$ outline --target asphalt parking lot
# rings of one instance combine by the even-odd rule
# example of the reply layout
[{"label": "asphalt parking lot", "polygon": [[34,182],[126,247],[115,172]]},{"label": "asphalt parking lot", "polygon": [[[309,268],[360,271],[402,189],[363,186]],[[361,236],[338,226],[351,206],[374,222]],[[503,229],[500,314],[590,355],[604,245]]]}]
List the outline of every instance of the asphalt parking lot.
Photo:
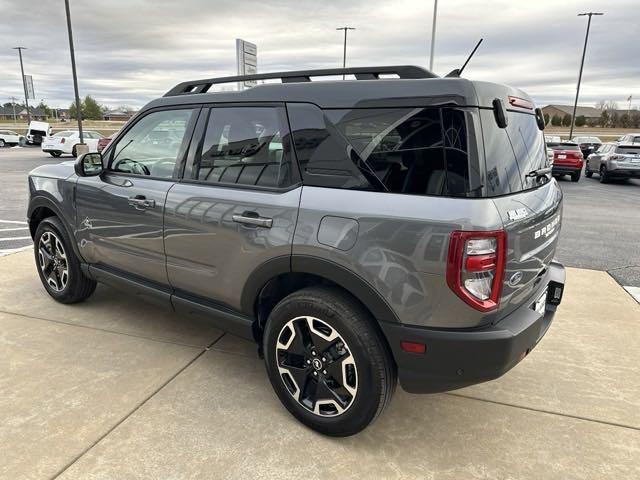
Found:
[{"label": "asphalt parking lot", "polygon": [[[600,185],[596,179],[582,179],[578,184],[560,181],[565,195],[563,231],[558,256],[568,267],[566,295],[550,330],[537,348],[516,368],[498,380],[445,394],[417,396],[397,391],[389,409],[365,432],[343,440],[320,436],[295,421],[282,407],[273,392],[254,345],[214,329],[205,322],[185,319],[102,285],[87,302],[71,306],[57,304],[43,291],[36,273],[31,249],[0,257],[0,407],[0,478],[112,479],[117,478],[309,478],[580,479],[640,479],[640,365],[636,357],[640,346],[640,307],[617,282],[638,282],[640,211],[640,183]],[[22,223],[27,209],[26,173],[38,164],[59,162],[33,148],[0,150],[0,171],[8,182],[0,191],[0,216],[4,253],[29,246]]]}]

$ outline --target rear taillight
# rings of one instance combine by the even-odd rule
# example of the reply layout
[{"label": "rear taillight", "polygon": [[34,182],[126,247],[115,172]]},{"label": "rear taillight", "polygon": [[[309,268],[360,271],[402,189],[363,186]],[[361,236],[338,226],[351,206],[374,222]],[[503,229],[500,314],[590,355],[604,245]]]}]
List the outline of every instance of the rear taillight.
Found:
[{"label": "rear taillight", "polygon": [[452,231],[449,247],[447,270],[447,282],[452,291],[469,305],[478,310],[485,312],[490,311],[498,307],[504,275],[506,254],[506,232],[501,231]]},{"label": "rear taillight", "polygon": [[66,138],[62,137],[60,142],[61,144],[65,143],[65,139]]},{"label": "rear taillight", "polygon": [[614,154],[614,155],[609,156],[609,160],[623,160],[625,157],[622,155],[618,155]]}]

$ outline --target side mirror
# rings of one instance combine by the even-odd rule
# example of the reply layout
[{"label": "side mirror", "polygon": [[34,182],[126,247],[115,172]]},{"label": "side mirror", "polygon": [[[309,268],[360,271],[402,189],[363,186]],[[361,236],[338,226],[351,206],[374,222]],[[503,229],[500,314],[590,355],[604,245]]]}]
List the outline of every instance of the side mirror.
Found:
[{"label": "side mirror", "polygon": [[86,153],[79,156],[74,165],[75,173],[80,177],[87,177],[100,175],[104,169],[102,155],[99,153],[92,152],[94,153]]}]

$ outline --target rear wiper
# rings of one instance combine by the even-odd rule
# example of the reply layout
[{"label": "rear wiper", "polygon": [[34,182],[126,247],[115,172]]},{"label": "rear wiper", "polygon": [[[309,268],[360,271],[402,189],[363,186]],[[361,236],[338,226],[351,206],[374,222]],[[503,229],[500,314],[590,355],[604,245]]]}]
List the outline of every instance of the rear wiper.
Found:
[{"label": "rear wiper", "polygon": [[525,175],[526,178],[534,178],[539,179],[540,177],[544,177],[548,179],[547,175],[551,173],[552,169],[551,167],[543,167],[545,168],[540,168],[532,171]]}]

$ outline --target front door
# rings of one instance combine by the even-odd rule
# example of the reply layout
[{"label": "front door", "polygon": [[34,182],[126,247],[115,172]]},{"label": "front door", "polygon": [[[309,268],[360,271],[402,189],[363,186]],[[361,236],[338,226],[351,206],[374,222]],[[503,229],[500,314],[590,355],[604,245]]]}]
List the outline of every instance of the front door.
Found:
[{"label": "front door", "polygon": [[165,244],[169,282],[178,295],[193,296],[239,310],[242,290],[252,272],[266,261],[278,257],[288,262],[302,188],[298,181],[297,170],[293,170],[293,160],[284,105],[216,107],[201,113],[201,123],[196,130],[202,142],[192,142],[184,179],[169,191],[165,211]]},{"label": "front door", "polygon": [[106,170],[101,176],[79,178],[77,186],[77,218],[78,240],[82,255],[88,263],[108,268],[161,285],[168,285],[163,242],[163,213],[167,193],[174,184],[180,165],[180,159],[184,158],[198,111],[191,108],[181,108],[150,112],[139,119],[105,153]]}]

